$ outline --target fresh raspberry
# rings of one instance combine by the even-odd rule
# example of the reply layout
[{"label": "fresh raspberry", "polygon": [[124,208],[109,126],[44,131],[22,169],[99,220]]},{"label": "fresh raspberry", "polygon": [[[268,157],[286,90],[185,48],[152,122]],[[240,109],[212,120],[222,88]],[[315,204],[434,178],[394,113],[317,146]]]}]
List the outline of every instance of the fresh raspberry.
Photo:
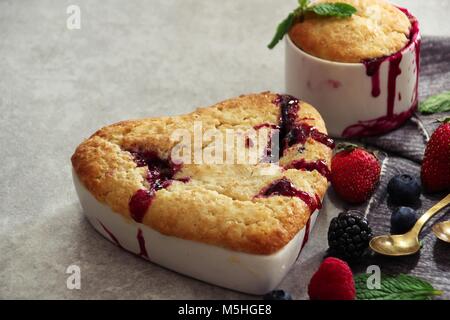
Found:
[{"label": "fresh raspberry", "polygon": [[313,276],[308,287],[308,293],[311,300],[354,300],[356,296],[355,286],[352,272],[347,263],[339,259],[330,257],[324,260],[319,269]]}]

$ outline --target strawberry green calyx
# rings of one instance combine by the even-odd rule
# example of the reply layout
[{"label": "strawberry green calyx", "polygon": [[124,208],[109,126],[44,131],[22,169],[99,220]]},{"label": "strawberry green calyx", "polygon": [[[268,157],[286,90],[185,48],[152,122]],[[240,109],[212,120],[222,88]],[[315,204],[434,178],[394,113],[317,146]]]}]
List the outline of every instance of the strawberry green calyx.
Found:
[{"label": "strawberry green calyx", "polygon": [[369,153],[376,157],[375,158],[379,159],[380,157],[380,152],[378,151],[373,151],[365,149],[364,147],[353,143],[349,143],[345,142],[347,143],[341,143],[337,145],[336,149],[336,153],[343,152],[343,151],[350,152],[351,152],[357,149],[361,149],[368,153]]},{"label": "strawberry green calyx", "polygon": [[337,153],[341,152],[342,151],[349,151],[349,152],[354,150],[358,148],[362,148],[362,147],[356,144],[350,143],[341,143],[337,145],[336,149]]}]

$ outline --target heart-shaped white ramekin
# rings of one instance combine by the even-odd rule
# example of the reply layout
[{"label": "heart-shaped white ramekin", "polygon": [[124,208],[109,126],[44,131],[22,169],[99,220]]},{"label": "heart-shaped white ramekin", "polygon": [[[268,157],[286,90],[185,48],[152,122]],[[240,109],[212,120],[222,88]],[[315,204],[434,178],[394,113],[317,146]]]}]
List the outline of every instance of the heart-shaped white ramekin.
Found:
[{"label": "heart-shaped white ramekin", "polygon": [[188,276],[219,286],[250,294],[262,295],[276,288],[296,261],[303,247],[306,243],[319,213],[316,209],[308,223],[286,246],[276,253],[271,255],[256,255],[232,251],[227,249],[192,241],[166,236],[144,225],[125,218],[97,200],[82,184],[73,170],[74,184],[85,215],[95,229],[106,238],[121,248],[159,265]]},{"label": "heart-shaped white ramekin", "polygon": [[324,60],[313,56],[303,51],[294,44],[290,37],[286,35],[285,77],[287,93],[297,97],[315,106],[323,117],[330,135],[334,137],[344,137],[349,138],[376,135],[388,132],[402,125],[416,110],[418,102],[418,88],[420,56],[420,36],[418,20],[405,9],[400,8],[410,19],[412,26],[409,44],[402,50],[390,56],[361,63],[341,63]]}]

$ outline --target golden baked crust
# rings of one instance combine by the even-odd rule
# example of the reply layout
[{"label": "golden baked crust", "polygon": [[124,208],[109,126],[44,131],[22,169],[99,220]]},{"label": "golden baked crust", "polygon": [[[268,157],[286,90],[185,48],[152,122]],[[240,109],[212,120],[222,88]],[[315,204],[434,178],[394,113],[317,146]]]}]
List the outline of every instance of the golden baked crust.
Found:
[{"label": "golden baked crust", "polygon": [[[332,61],[354,63],[369,59],[392,55],[402,49],[408,42],[408,38],[411,26],[409,19],[403,12],[385,0],[340,0],[340,2],[351,4],[358,10],[351,18],[340,18],[320,17],[314,14],[308,15],[304,22],[296,24],[290,31],[289,36],[296,45],[307,53],[320,58]],[[316,2],[337,2],[332,0],[319,0]]]},{"label": "golden baked crust", "polygon": [[[300,198],[281,196],[258,197],[262,190],[278,179],[285,177],[291,181],[298,190],[323,198],[328,185],[327,179],[317,171],[307,171],[281,168],[295,160],[304,159],[308,161],[323,160],[329,168],[332,151],[328,146],[308,137],[301,154],[297,144],[286,149],[273,175],[260,174],[266,164],[252,165],[248,164],[208,165],[184,164],[174,178],[190,178],[188,182],[174,181],[166,188],[158,190],[142,221],[146,225],[166,235],[197,241],[238,251],[257,254],[272,254],[286,245],[305,225],[311,214],[310,208]],[[279,124],[280,109],[274,102],[279,96],[270,92],[238,97],[222,102],[208,108],[199,109],[191,114],[167,118],[153,118],[121,122],[101,129],[80,145],[72,157],[73,168],[82,183],[97,199],[128,219],[132,219],[129,208],[129,201],[137,191],[148,188],[147,167],[138,167],[131,153],[125,150],[150,150],[156,152],[161,159],[168,159],[172,149],[177,142],[170,139],[170,133],[181,127],[192,133],[194,121],[202,120],[203,132],[208,128],[227,129],[247,129],[266,123]],[[314,126],[321,132],[326,133],[325,125],[319,113],[310,105],[300,102],[296,121]]]}]

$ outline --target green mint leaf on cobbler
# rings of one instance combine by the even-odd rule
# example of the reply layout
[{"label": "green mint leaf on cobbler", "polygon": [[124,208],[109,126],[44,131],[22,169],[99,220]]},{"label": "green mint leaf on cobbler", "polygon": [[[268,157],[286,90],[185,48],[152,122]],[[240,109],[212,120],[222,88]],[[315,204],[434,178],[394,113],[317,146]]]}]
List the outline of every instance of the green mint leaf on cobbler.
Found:
[{"label": "green mint leaf on cobbler", "polygon": [[301,0],[297,1],[299,2],[299,7],[305,9],[309,4],[310,0]]},{"label": "green mint leaf on cobbler", "polygon": [[408,275],[402,274],[395,276],[381,275],[381,289],[368,289],[367,280],[372,274],[362,274],[353,276],[354,277],[357,299],[360,300],[428,300],[434,297],[442,294],[442,292],[434,289],[432,285],[426,281],[420,278]]},{"label": "green mint leaf on cobbler", "polygon": [[273,49],[278,43],[278,42],[282,40],[285,35],[286,34],[287,34],[294,23],[296,17],[294,12],[291,12],[286,19],[281,22],[278,26],[275,34],[271,42],[268,46],[269,49]]},{"label": "green mint leaf on cobbler", "polygon": [[449,91],[436,95],[432,96],[420,103],[419,108],[420,112],[428,114],[450,111],[450,91]]},{"label": "green mint leaf on cobbler", "polygon": [[289,14],[287,18],[282,21],[278,26],[275,34],[272,40],[268,46],[269,49],[273,49],[284,37],[291,29],[295,22],[303,22],[305,17],[305,12],[312,12],[316,14],[321,16],[332,17],[339,17],[343,18],[351,16],[358,11],[352,6],[348,4],[344,3],[322,3],[310,5],[310,0],[298,0],[299,7]]},{"label": "green mint leaf on cobbler", "polygon": [[321,3],[314,5],[307,8],[307,11],[313,12],[318,15],[323,16],[336,17],[340,17],[344,18],[346,17],[350,17],[357,12],[356,8],[348,4],[344,3]]}]

